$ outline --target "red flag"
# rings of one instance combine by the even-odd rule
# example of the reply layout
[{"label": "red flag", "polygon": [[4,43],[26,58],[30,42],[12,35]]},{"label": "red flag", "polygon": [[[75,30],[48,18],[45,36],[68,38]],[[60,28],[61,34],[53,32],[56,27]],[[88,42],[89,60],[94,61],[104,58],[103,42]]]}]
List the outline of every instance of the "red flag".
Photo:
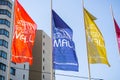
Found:
[{"label": "red flag", "polygon": [[13,34],[12,47],[12,61],[16,63],[20,63],[29,62],[30,66],[32,63],[32,48],[34,44],[34,41],[37,27],[36,23],[33,21],[21,5],[17,0],[15,1],[14,10],[14,30]]},{"label": "red flag", "polygon": [[114,20],[114,22],[116,33],[117,40],[119,49],[120,52],[120,29],[115,19],[113,18]]}]

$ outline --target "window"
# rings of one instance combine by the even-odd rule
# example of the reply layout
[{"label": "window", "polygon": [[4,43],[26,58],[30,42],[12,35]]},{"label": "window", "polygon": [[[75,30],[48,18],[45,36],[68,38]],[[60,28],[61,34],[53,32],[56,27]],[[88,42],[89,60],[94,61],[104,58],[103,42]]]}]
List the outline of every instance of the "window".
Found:
[{"label": "window", "polygon": [[0,5],[6,5],[11,9],[12,9],[12,5],[9,1],[5,0],[0,0]]},{"label": "window", "polygon": [[4,71],[6,71],[6,65],[2,63],[0,63],[0,69]]},{"label": "window", "polygon": [[43,73],[43,79],[45,79],[45,75]]},{"label": "window", "polygon": [[6,35],[4,36],[9,37],[9,32],[8,31],[4,29],[0,29],[0,35]]},{"label": "window", "polygon": [[1,75],[0,76],[0,80],[5,80],[5,77]]},{"label": "window", "polygon": [[45,35],[43,35],[43,38],[45,38]]},{"label": "window", "polygon": [[45,46],[45,42],[43,42],[43,46]]},{"label": "window", "polygon": [[43,70],[45,70],[45,67],[43,65]]},{"label": "window", "polygon": [[25,74],[23,74],[23,80],[25,80]]},{"label": "window", "polygon": [[11,18],[11,14],[8,10],[2,9],[0,9],[0,14],[6,15]]},{"label": "window", "polygon": [[24,63],[24,70],[26,66]]},{"label": "window", "polygon": [[43,55],[45,52],[45,50],[43,50]]},{"label": "window", "polygon": [[43,63],[45,60],[45,58],[43,58]]},{"label": "window", "polygon": [[4,46],[4,47],[8,48],[8,42],[2,39],[0,39],[0,46]]},{"label": "window", "polygon": [[0,24],[6,25],[6,26],[10,27],[10,22],[8,20],[4,19],[0,19]]},{"label": "window", "polygon": [[7,59],[7,53],[4,51],[0,50],[0,57],[3,57],[1,58]]},{"label": "window", "polygon": [[12,67],[11,66],[10,73],[13,75],[15,75],[15,71],[17,71]]}]

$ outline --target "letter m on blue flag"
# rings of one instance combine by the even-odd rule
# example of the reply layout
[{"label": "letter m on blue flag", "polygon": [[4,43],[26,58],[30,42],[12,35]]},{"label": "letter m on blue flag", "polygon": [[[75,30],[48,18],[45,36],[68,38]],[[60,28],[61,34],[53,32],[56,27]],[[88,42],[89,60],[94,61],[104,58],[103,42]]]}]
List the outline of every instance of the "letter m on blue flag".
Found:
[{"label": "letter m on blue flag", "polygon": [[76,56],[75,47],[74,43],[72,39],[73,33],[72,29],[53,11],[52,12],[53,17],[52,20],[53,20],[52,23],[52,30],[53,28],[52,32],[52,36],[53,40],[52,38],[53,46],[53,65],[54,69],[61,70],[74,71],[78,71],[78,61]]}]

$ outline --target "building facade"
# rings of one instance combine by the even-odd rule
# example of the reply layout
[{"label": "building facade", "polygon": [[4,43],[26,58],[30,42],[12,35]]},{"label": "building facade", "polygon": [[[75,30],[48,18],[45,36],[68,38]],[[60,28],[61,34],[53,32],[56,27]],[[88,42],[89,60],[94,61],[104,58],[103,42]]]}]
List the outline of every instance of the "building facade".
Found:
[{"label": "building facade", "polygon": [[[28,63],[21,64],[17,64],[10,62],[11,48],[12,33],[13,23],[13,1],[11,0],[0,0],[0,80],[28,80],[29,74],[29,67]],[[9,66],[9,62],[10,64],[10,69]]]},{"label": "building facade", "polygon": [[52,47],[51,43],[51,39],[45,32],[41,30],[37,30],[35,41],[33,49],[33,63],[30,67],[29,80],[54,80],[54,75],[53,75],[54,73],[52,67],[52,50],[51,45]]}]

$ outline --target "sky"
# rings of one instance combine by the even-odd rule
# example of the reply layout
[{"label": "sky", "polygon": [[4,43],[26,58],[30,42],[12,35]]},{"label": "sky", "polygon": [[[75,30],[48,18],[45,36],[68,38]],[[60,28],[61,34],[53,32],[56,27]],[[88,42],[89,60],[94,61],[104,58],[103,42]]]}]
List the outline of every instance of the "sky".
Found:
[{"label": "sky", "polygon": [[[90,64],[91,77],[93,78],[97,78],[105,80],[120,80],[120,69],[119,71],[120,63],[120,55],[118,49],[117,41],[116,40],[116,36],[115,32],[114,25],[112,18],[110,6],[112,5],[113,13],[114,11],[114,16],[118,24],[120,25],[120,13],[119,15],[120,9],[120,0],[84,0],[84,7],[93,15],[98,19],[95,21],[102,34],[104,38],[107,53],[107,57],[111,67],[106,66],[108,65],[102,64]],[[80,77],[88,77],[88,71],[87,56],[86,41],[84,24],[82,6],[82,0],[52,0],[52,8],[64,21],[66,23],[70,26],[73,31],[73,40],[75,43],[76,50],[76,54],[78,59],[79,65],[79,72],[69,71],[56,70],[55,73],[56,74],[55,76],[56,80],[89,80]],[[36,23],[38,27],[37,29],[40,29],[47,33],[50,37],[51,35],[51,0],[19,0],[20,3],[31,17]]]}]

